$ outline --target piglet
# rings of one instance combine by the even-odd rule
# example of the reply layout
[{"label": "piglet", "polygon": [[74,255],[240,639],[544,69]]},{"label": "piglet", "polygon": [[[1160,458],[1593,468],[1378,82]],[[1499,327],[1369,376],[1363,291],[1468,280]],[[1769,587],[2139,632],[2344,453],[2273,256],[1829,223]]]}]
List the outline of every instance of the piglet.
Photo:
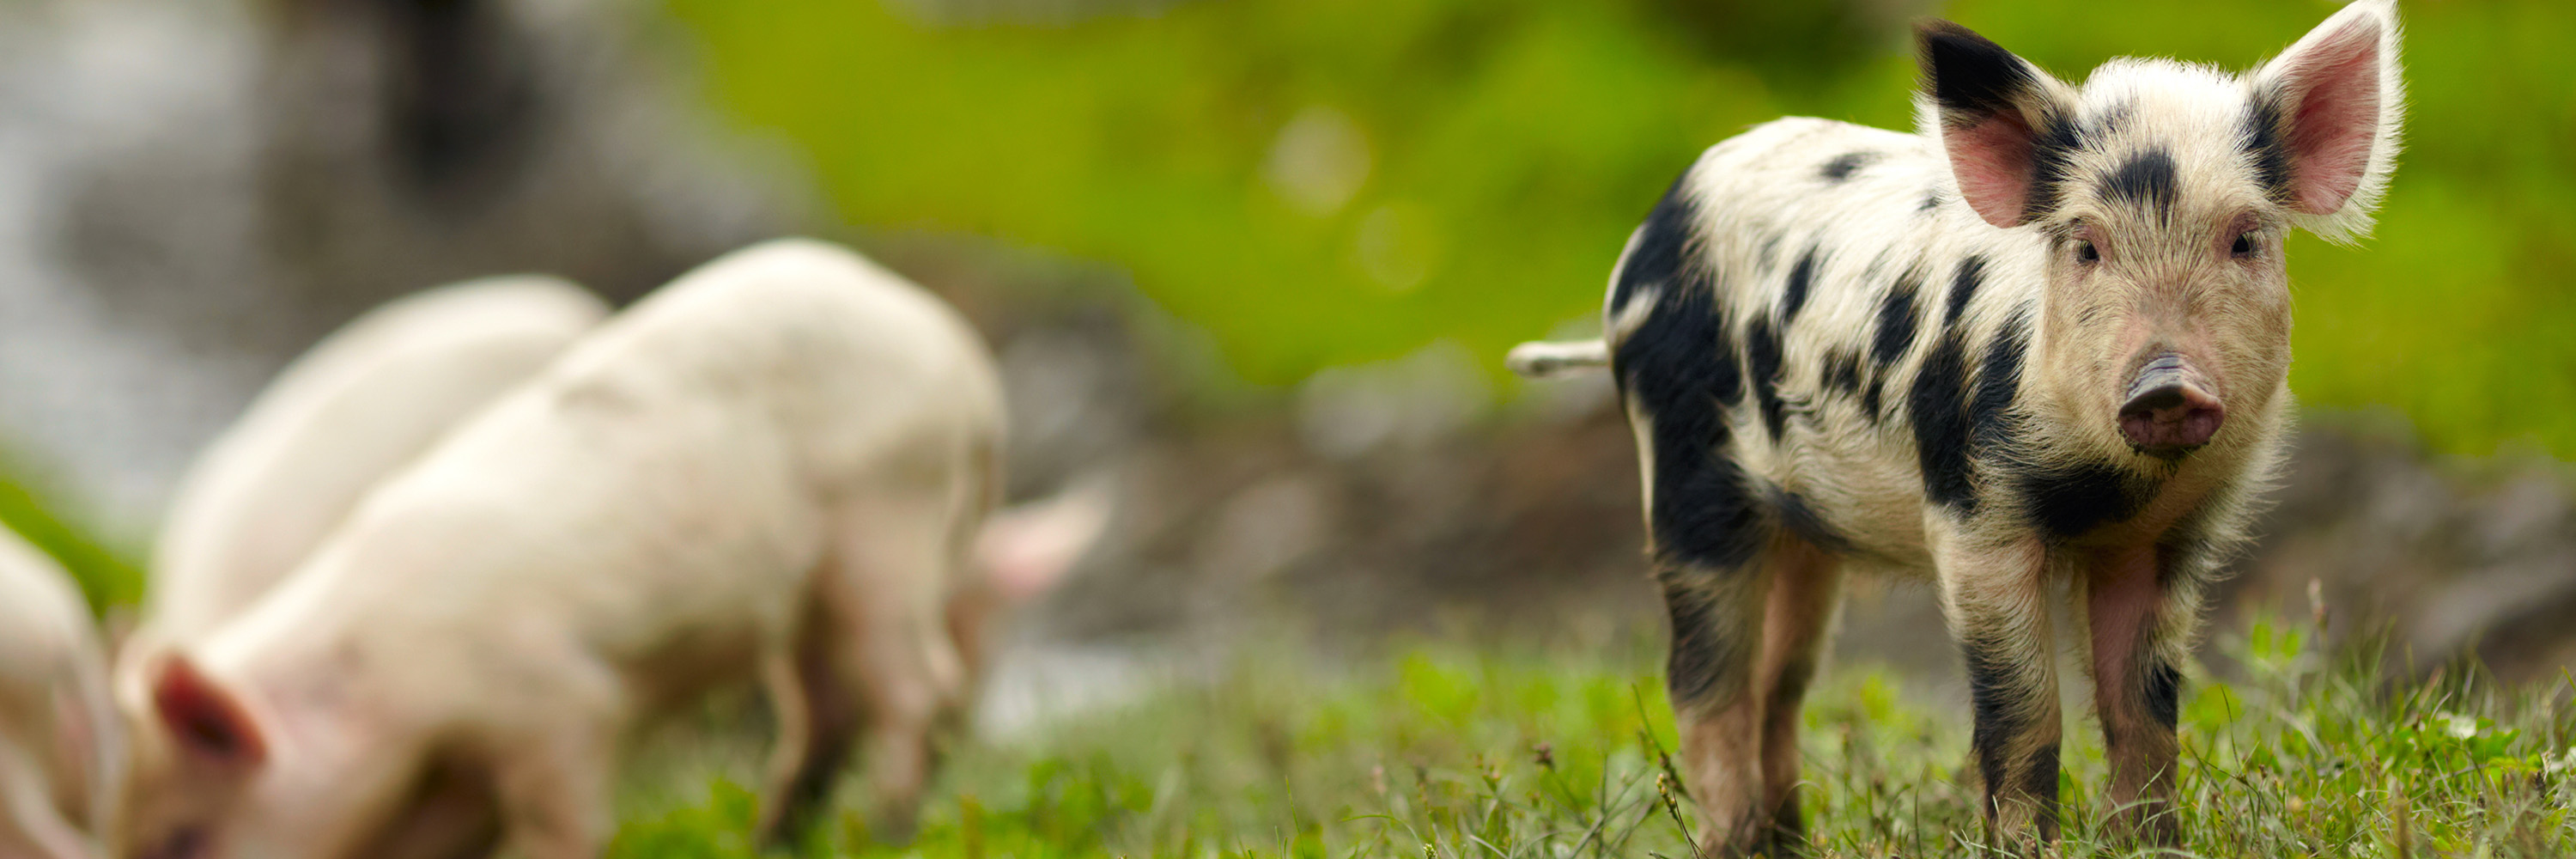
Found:
[{"label": "piglet", "polygon": [[107,688],[105,653],[87,607],[60,565],[7,529],[0,529],[0,859],[85,859],[99,855],[92,836],[102,830],[118,768],[116,734]]},{"label": "piglet", "polygon": [[577,285],[548,276],[504,276],[452,284],[398,299],[353,320],[298,358],[194,462],[164,520],[155,548],[143,619],[118,653],[117,683],[139,687],[148,664],[172,641],[191,641],[237,613],[304,559],[374,483],[412,461],[458,422],[536,372],[608,315],[607,306]]},{"label": "piglet", "polygon": [[820,806],[849,752],[864,750],[885,832],[907,827],[931,763],[931,729],[963,705],[971,673],[948,617],[959,597],[979,591],[962,572],[995,495],[1003,409],[990,355],[951,309],[900,278],[837,246],[791,239],[740,251],[686,275],[586,337],[534,378],[450,433],[417,463],[379,484],[294,572],[241,613],[154,661],[144,694],[119,702],[134,728],[136,763],[118,827],[122,855],[147,859],[474,855],[494,847],[537,859],[596,856],[613,827],[609,801],[624,738],[640,723],[728,682],[758,677],[780,717],[762,829],[773,842],[795,834]]},{"label": "piglet", "polygon": [[1960,25],[1933,21],[1918,29],[1920,131],[1908,134],[1804,117],[1775,120],[1715,145],[1682,174],[1633,235],[1611,278],[1602,343],[1525,346],[1512,365],[1527,374],[1608,364],[1638,445],[1650,552],[1672,630],[1666,677],[1680,733],[1680,766],[1705,817],[1706,853],[1774,856],[1800,848],[1800,704],[1822,660],[1847,572],[1899,572],[1934,582],[1969,682],[1981,810],[1993,842],[2029,853],[2057,836],[2062,741],[2052,592],[2070,590],[2111,771],[2100,804],[2116,831],[2173,844],[2182,679],[2207,594],[2250,533],[2292,417],[2287,236],[2297,229],[2340,240],[2365,232],[2394,167],[2403,98],[2394,3],[2359,0],[2247,75],[2164,60],[2114,59],[2079,82],[2061,80]]}]

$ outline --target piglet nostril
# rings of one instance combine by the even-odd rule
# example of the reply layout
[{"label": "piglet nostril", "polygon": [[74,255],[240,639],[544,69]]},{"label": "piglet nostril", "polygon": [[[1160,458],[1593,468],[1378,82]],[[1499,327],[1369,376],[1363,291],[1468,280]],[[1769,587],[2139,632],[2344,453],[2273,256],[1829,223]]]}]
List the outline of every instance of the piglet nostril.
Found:
[{"label": "piglet nostril", "polygon": [[2119,421],[2122,434],[2132,446],[2147,454],[2169,459],[2178,457],[2208,443],[2224,422],[2224,407],[2218,400],[2191,384],[2178,382],[2154,387],[2136,394],[2120,410]]},{"label": "piglet nostril", "polygon": [[2141,453],[2168,459],[2175,459],[2205,444],[2214,436],[2224,419],[2224,407],[2217,398],[2204,390],[2202,378],[2188,360],[2174,351],[2157,354],[2137,370],[2126,389],[2127,398],[2117,417],[2122,436]]}]

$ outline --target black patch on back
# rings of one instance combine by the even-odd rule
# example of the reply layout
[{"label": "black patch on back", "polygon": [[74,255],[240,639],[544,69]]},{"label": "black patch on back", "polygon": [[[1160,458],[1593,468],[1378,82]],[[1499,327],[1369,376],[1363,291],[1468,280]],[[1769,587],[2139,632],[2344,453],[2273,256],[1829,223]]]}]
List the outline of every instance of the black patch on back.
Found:
[{"label": "black patch on back", "polygon": [[1861,387],[1861,360],[1855,352],[1837,349],[1828,353],[1823,364],[1823,380],[1827,390],[1840,392],[1847,395],[1858,395]]},{"label": "black patch on back", "polygon": [[2252,163],[2258,179],[2273,201],[2287,206],[2295,200],[2295,194],[2291,184],[2291,160],[2286,141],[2280,104],[2274,94],[2265,93],[2254,96],[2243,122],[2242,146]]},{"label": "black patch on back", "polygon": [[1634,245],[1621,266],[1611,301],[1612,313],[1623,311],[1636,292],[1643,288],[1660,289],[1668,293],[1687,287],[1681,281],[1688,264],[1688,255],[1692,228],[1696,220],[1692,203],[1685,196],[1686,171],[1651,210],[1638,232]]},{"label": "black patch on back", "polygon": [[1746,368],[1763,422],[1775,443],[1783,437],[1786,416],[1783,402],[1778,390],[1783,354],[1778,329],[1766,318],[1757,315],[1746,327]]},{"label": "black patch on back", "polygon": [[2025,306],[2016,310],[1989,343],[1973,397],[1970,412],[1972,446],[1979,452],[1995,451],[2010,443],[2019,423],[2011,410],[2019,388],[2030,335],[2030,309]]},{"label": "black patch on back", "polygon": [[1721,569],[1738,566],[1753,557],[1762,539],[1757,502],[1744,483],[1740,468],[1724,454],[1731,434],[1724,411],[1743,400],[1743,376],[1722,315],[1714,305],[1715,284],[1697,280],[1666,292],[1658,307],[1620,345],[1612,360],[1624,393],[1648,414],[1653,451],[1653,506],[1650,523],[1657,551],[1671,563]]},{"label": "black patch on back", "polygon": [[1918,60],[1933,98],[1944,114],[1945,124],[1962,125],[1974,122],[1978,116],[2016,110],[2014,99],[2036,86],[2037,81],[2030,67],[2001,46],[1958,24],[1935,20],[1918,26]]},{"label": "black patch on back", "polygon": [[1794,265],[1786,278],[1780,302],[1780,325],[1784,328],[1793,321],[1808,297],[1816,271],[1820,264],[1821,247],[1811,246]]},{"label": "black patch on back", "polygon": [[1842,154],[1825,163],[1819,173],[1820,177],[1829,182],[1838,183],[1847,181],[1859,170],[1878,158],[1876,153],[1865,151],[1856,151]]},{"label": "black patch on back", "polygon": [[2178,725],[2178,707],[2182,678],[2173,666],[2159,659],[2152,661],[2143,674],[2141,692],[2143,708],[2156,723],[2170,732]]},{"label": "black patch on back", "polygon": [[1897,278],[1881,301],[1870,356],[1883,372],[1891,370],[1911,346],[1917,331],[1920,313],[1917,300],[1923,277],[1921,270],[1917,267],[1908,269]]},{"label": "black patch on back", "polygon": [[1834,552],[1848,552],[1852,546],[1851,542],[1825,521],[1803,497],[1782,487],[1774,485],[1767,487],[1766,497],[1782,528],[1821,549]]},{"label": "black patch on back", "polygon": [[1940,337],[1925,358],[1913,382],[1909,404],[1927,498],[1936,503],[1957,508],[1962,516],[1973,512],[1975,504],[1970,468],[1970,422],[1965,410],[1969,368],[1962,335],[1955,330]]},{"label": "black patch on back", "polygon": [[2136,513],[2148,495],[2147,486],[2137,486],[2129,474],[2111,463],[2089,463],[2078,466],[2028,470],[2016,480],[2028,520],[2054,539],[2065,540],[2081,536],[2102,525],[2126,520]]},{"label": "black patch on back", "polygon": [[2177,166],[2171,154],[2162,148],[2151,148],[2132,157],[2104,179],[2100,191],[2106,199],[2143,206],[2161,219],[2169,220],[2178,194]]},{"label": "black patch on back", "polygon": [[1886,374],[1882,373],[1870,377],[1862,393],[1861,406],[1867,417],[1875,423],[1881,416]]}]

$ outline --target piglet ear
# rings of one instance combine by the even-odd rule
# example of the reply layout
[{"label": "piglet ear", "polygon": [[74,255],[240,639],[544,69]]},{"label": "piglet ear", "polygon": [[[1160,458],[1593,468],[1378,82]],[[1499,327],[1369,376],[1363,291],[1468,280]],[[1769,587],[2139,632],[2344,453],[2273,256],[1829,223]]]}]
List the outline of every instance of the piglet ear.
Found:
[{"label": "piglet ear", "polygon": [[153,679],[152,694],[154,709],[179,746],[198,759],[232,766],[255,766],[266,760],[267,744],[255,722],[232,693],[208,677],[183,655],[173,654],[162,660]]},{"label": "piglet ear", "polygon": [[2061,139],[2071,120],[2063,85],[2030,63],[1965,27],[1936,19],[1917,26],[1918,56],[1924,79],[1918,110],[1926,134],[1938,133],[1964,200],[1986,221],[1998,227],[2015,227],[2044,214],[2054,203],[2056,174],[2069,141]]},{"label": "piglet ear", "polygon": [[1094,477],[1047,499],[998,511],[987,521],[975,544],[975,559],[994,594],[1009,603],[1022,602],[1048,590],[1061,581],[1106,530],[1112,511],[1111,491],[1104,478]]},{"label": "piglet ear", "polygon": [[2270,192],[2312,229],[2332,240],[2367,232],[2371,212],[2385,186],[2397,150],[2403,97],[2398,55],[2398,27],[2391,0],[2361,0],[2345,7],[2255,73],[2249,146]]}]

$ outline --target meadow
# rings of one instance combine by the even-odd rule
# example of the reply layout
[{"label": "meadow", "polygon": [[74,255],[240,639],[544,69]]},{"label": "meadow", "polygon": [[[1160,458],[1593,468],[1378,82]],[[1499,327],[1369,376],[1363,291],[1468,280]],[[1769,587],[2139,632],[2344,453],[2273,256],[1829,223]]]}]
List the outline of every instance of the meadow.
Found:
[{"label": "meadow", "polygon": [[[956,748],[911,844],[880,844],[855,811],[815,835],[798,856],[1342,858],[1688,857],[1696,818],[1668,759],[1675,742],[1649,641],[1625,647],[1474,649],[1431,641],[1398,648],[1374,667],[1330,672],[1275,663],[1248,664],[1213,685],[1176,685],[1130,705],[1059,721],[1028,737]],[[2111,837],[2096,793],[2107,774],[2098,736],[2083,717],[2072,718],[2060,789],[2067,834],[2057,856],[2560,856],[2576,853],[2576,716],[2565,703],[2576,679],[2521,690],[2500,688],[2467,664],[2396,678],[2372,647],[2327,650],[2306,621],[2264,621],[2218,634],[2184,699],[2178,813],[2185,840],[2180,853],[2144,853]],[[1975,810],[1965,711],[1923,705],[1887,670],[1842,665],[1812,695],[1806,712],[1804,808],[1816,857],[1975,856],[1985,837]],[[758,802],[736,778],[698,774],[636,787],[613,855],[625,859],[721,859],[757,856],[748,833]]]}]

